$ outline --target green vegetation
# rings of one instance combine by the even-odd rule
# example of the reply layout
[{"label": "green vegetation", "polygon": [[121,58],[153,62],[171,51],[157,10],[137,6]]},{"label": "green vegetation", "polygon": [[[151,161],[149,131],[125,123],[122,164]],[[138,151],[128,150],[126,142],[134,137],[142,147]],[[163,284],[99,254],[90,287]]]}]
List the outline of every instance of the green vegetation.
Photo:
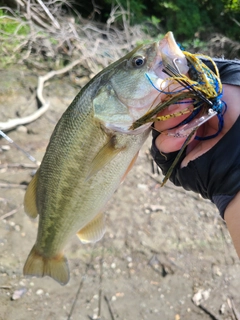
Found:
[{"label": "green vegetation", "polygon": [[[35,65],[48,62],[48,69],[54,68],[54,62],[57,66],[66,64],[74,57],[84,56],[85,62],[84,68],[90,67],[94,72],[110,63],[137,44],[155,40],[161,39],[166,32],[172,30],[178,42],[183,44],[186,50],[193,50],[207,53],[209,42],[213,36],[217,37],[216,46],[210,47],[218,54],[221,47],[221,54],[231,58],[240,56],[240,34],[239,30],[240,24],[240,0],[96,0],[90,4],[88,0],[83,0],[74,2],[58,1],[42,6],[37,1],[30,2],[22,0],[21,8],[18,7],[19,2],[13,0],[4,2],[0,0],[4,7],[0,8],[0,63],[5,64],[20,61]],[[94,47],[97,51],[95,56],[90,56]],[[220,42],[224,35],[224,45]],[[114,51],[108,48],[112,44]]]},{"label": "green vegetation", "polygon": [[[81,6],[76,3],[76,8],[82,16],[86,18],[93,17],[98,21],[105,22],[108,20],[113,8],[122,7],[129,19],[132,25],[139,24],[144,24],[152,20],[153,24],[157,22],[160,28],[165,32],[171,30],[182,40],[193,38],[196,33],[209,33],[214,32],[221,33],[235,40],[240,40],[240,34],[239,30],[240,22],[240,0],[94,0],[95,6],[91,6],[88,0],[81,0]],[[121,16],[115,15],[115,23],[121,25]]]},{"label": "green vegetation", "polygon": [[0,35],[1,39],[0,54],[0,62],[5,65],[6,64],[10,63],[13,59],[12,54],[14,53],[14,60],[17,56],[14,52],[15,49],[17,47],[22,44],[22,39],[23,39],[29,34],[30,30],[29,26],[28,25],[25,21],[12,16],[9,16],[5,10],[0,9]]},{"label": "green vegetation", "polygon": [[[239,31],[240,21],[238,21],[240,14],[240,0],[172,0],[167,1],[163,0],[116,0],[115,5],[121,5],[124,9],[130,11],[131,24],[140,23],[149,20],[149,17],[155,17],[159,22],[160,27],[166,30],[171,30],[182,39],[191,38],[197,33],[202,32],[218,32],[223,34],[236,40],[240,40],[240,33]],[[104,1],[96,1],[96,3],[101,2],[105,18],[110,11],[111,0],[106,0]]]},{"label": "green vegetation", "polygon": [[6,14],[6,13],[4,10],[0,9],[0,31],[3,37],[9,37],[9,34],[14,35],[26,35],[29,33],[30,29],[28,25],[14,17],[12,17]]}]

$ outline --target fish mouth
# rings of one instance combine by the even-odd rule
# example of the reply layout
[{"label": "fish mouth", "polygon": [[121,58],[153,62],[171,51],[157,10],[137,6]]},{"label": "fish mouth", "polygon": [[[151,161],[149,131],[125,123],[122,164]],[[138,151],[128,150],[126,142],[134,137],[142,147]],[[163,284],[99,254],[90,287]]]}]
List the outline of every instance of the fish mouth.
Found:
[{"label": "fish mouth", "polygon": [[184,53],[180,48],[174,37],[173,33],[170,30],[159,43],[159,49],[162,62],[162,63],[165,68],[168,63],[173,64],[178,68],[179,73],[183,74],[187,74],[187,73],[189,69],[186,57],[185,57]]},{"label": "fish mouth", "polygon": [[118,94],[114,87],[115,94],[121,102],[121,103],[125,105],[128,110],[128,114],[124,121],[120,121],[117,123],[109,123],[108,126],[114,130],[129,134],[138,134],[148,129],[151,125],[151,123],[143,123],[139,128],[133,129],[132,125],[139,119],[155,108],[165,99],[165,88],[168,87],[172,80],[168,81],[169,75],[164,72],[165,64],[174,59],[181,70],[185,71],[182,66],[187,66],[187,61],[185,56],[177,44],[175,40],[172,32],[168,32],[163,39],[153,44],[149,50],[154,51],[155,53],[151,64],[149,64],[147,69],[144,74],[145,80],[142,81],[141,85],[138,89],[142,94],[144,90],[146,94],[145,94],[140,97],[130,98],[119,95]]},{"label": "fish mouth", "polygon": [[[176,42],[172,32],[168,32],[164,37],[164,38],[155,44],[156,55],[154,60],[150,68],[145,74],[148,81],[153,88],[149,90],[149,94],[145,98],[145,102],[142,104],[140,109],[131,111],[136,114],[135,115],[134,119],[136,122],[141,118],[145,116],[151,112],[165,100],[167,94],[176,90],[179,86],[167,72],[168,66],[176,66],[180,74],[187,74],[189,69],[186,57]],[[142,122],[141,126],[136,127],[132,126],[133,131],[141,128],[143,129],[152,124]],[[149,99],[150,103],[148,103],[149,109],[147,106],[146,99]]]},{"label": "fish mouth", "polygon": [[[151,66],[146,74],[146,76],[151,83],[155,85],[156,89],[161,87],[163,80],[169,78],[169,76],[164,70],[167,64],[173,62],[178,65],[186,65],[187,64],[185,56],[175,40],[173,33],[170,31],[158,42],[156,42],[156,50],[157,54]],[[188,69],[181,68],[181,73],[186,73]]]},{"label": "fish mouth", "polygon": [[172,32],[170,31],[169,31],[160,42],[159,44],[161,52],[172,56],[172,57],[176,56],[177,57],[185,57],[178,45],[176,41]]},{"label": "fish mouth", "polygon": [[[145,75],[149,82],[155,89],[158,94],[165,94],[169,90],[163,90],[171,85],[172,90],[175,86],[174,83],[173,78],[169,76],[169,72],[166,71],[170,68],[176,68],[180,76],[181,74],[185,75],[188,73],[189,69],[187,58],[175,40],[173,33],[170,31],[158,42],[156,42],[156,56],[151,66]],[[163,96],[160,97],[163,98]]]}]

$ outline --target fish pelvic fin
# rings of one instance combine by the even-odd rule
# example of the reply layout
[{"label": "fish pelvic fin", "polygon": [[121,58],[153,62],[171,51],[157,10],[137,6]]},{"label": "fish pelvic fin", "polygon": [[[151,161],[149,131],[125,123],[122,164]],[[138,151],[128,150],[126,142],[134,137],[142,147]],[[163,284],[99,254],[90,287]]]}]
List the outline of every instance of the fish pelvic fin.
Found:
[{"label": "fish pelvic fin", "polygon": [[31,251],[25,263],[23,270],[23,274],[27,276],[32,276],[41,277],[48,276],[52,278],[62,285],[66,285],[69,280],[69,272],[68,263],[66,258],[62,253],[52,258],[48,258],[43,256],[37,251],[36,246],[34,246]]},{"label": "fish pelvic fin", "polygon": [[36,190],[38,179],[38,172],[39,172],[38,170],[30,182],[27,188],[24,198],[24,209],[27,215],[32,218],[36,218],[38,214],[36,203]]},{"label": "fish pelvic fin", "polygon": [[86,180],[90,179],[90,178],[98,172],[115,158],[125,147],[126,146],[119,145],[116,136],[111,136],[109,140],[97,154],[91,163],[89,169]]},{"label": "fish pelvic fin", "polygon": [[129,165],[126,171],[121,180],[121,184],[123,182],[130,171],[134,165],[138,157],[139,152],[137,152],[137,153],[132,160]]},{"label": "fish pelvic fin", "polygon": [[82,243],[94,243],[100,240],[103,236],[105,232],[105,217],[103,213],[100,213],[82,229],[77,233],[78,238],[79,238]]}]

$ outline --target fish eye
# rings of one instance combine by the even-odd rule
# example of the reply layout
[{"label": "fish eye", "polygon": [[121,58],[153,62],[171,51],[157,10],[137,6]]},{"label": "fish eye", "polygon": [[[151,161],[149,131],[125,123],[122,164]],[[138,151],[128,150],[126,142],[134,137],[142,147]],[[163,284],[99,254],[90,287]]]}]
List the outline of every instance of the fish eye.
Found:
[{"label": "fish eye", "polygon": [[140,68],[145,64],[146,60],[147,59],[143,56],[137,56],[132,59],[132,63],[133,67]]}]

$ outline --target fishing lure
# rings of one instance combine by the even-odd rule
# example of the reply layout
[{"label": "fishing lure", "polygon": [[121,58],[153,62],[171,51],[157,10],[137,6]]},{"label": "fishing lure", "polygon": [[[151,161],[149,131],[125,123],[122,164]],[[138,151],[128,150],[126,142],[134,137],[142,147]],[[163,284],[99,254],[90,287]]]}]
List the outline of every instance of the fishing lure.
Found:
[{"label": "fishing lure", "polygon": [[[186,51],[182,51],[186,58],[189,66],[188,76],[180,73],[177,63],[177,59],[172,60],[167,56],[163,54],[163,70],[169,77],[164,80],[160,88],[155,87],[148,74],[146,76],[151,84],[161,93],[166,94],[166,99],[132,124],[132,130],[148,122],[163,121],[189,113],[190,114],[185,120],[181,122],[175,127],[161,133],[176,137],[185,137],[187,138],[162,182],[162,186],[166,183],[183,152],[192,137],[201,125],[213,117],[217,115],[219,123],[217,132],[211,136],[203,137],[195,136],[195,139],[200,140],[210,139],[218,135],[221,131],[224,124],[224,120],[223,116],[226,110],[227,106],[225,102],[221,100],[223,94],[222,83],[221,83],[218,69],[214,61],[208,56],[196,54],[192,54]],[[169,114],[162,116],[156,116],[159,112],[164,110],[171,104],[189,103],[189,107],[175,113]],[[162,88],[165,80],[171,83],[178,83],[180,86],[173,91]],[[213,65],[214,72],[200,59],[203,58],[207,60]]]}]

